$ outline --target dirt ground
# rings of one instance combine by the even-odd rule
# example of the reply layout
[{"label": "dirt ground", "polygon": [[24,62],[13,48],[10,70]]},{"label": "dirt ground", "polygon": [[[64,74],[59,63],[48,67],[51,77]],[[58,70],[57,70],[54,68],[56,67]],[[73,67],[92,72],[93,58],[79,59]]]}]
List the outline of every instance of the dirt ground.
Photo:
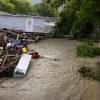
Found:
[{"label": "dirt ground", "polygon": [[75,49],[78,44],[79,46],[79,42],[75,40],[59,39],[51,39],[47,40],[44,40],[38,43],[34,44],[30,44],[28,48],[33,49],[39,52],[42,57],[42,58],[36,60],[32,60],[29,70],[25,78],[21,78],[17,79],[13,78],[10,78],[6,80],[0,84],[0,100],[100,100],[100,83],[96,82],[97,81],[86,80],[80,77],[80,76],[77,72],[78,67],[79,69],[79,65],[83,65],[84,64],[93,66],[96,62],[100,62],[100,57],[90,58],[81,58],[76,56],[76,52]]}]

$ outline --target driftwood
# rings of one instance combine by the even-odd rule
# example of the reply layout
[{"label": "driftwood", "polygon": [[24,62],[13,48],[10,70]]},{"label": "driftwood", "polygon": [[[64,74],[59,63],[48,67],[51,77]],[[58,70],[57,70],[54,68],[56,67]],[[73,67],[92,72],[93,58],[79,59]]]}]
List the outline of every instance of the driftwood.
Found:
[{"label": "driftwood", "polygon": [[1,68],[3,67],[6,61],[8,53],[8,50],[6,54],[2,65]]},{"label": "driftwood", "polygon": [[7,69],[13,66],[14,67],[16,66],[14,66],[19,60],[19,56],[17,56],[13,58],[10,62],[10,63],[7,64],[0,68],[0,73],[1,73]]},{"label": "driftwood", "polygon": [[1,39],[0,37],[0,48],[1,46],[0,53],[0,61],[1,59],[0,66],[1,64],[0,68],[0,72],[1,76],[2,74],[7,72],[8,73],[12,72],[16,66],[16,65],[19,60],[20,56],[15,54],[19,54],[20,53],[16,50],[17,49],[7,48],[7,43],[13,43],[13,40],[18,39],[16,40],[20,39],[22,40],[21,43],[22,41],[21,45],[25,46],[28,43],[34,42],[34,43],[39,41],[47,37],[47,35],[41,34],[35,33],[37,34],[29,33],[21,34],[24,32],[19,31],[19,32],[14,30],[6,29],[0,29],[1,34],[0,35]]}]

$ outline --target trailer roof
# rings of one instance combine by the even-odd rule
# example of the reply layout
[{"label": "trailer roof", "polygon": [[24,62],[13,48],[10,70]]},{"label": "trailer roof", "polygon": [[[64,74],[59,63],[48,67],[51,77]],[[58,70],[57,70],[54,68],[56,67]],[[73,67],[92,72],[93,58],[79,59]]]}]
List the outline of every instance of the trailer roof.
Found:
[{"label": "trailer roof", "polygon": [[20,17],[26,17],[35,18],[48,19],[57,20],[59,18],[51,17],[37,16],[27,15],[15,14],[17,15],[6,12],[4,12],[0,11],[0,15],[7,16]]}]

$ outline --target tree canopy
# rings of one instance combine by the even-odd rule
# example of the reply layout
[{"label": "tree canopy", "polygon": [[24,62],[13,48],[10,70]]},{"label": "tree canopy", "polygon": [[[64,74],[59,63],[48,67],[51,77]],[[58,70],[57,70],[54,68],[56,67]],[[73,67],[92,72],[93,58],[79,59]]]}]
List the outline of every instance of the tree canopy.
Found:
[{"label": "tree canopy", "polygon": [[53,7],[49,6],[50,5],[45,2],[42,2],[34,5],[32,4],[32,0],[0,0],[0,11],[10,12],[11,13],[18,14],[33,15],[48,16],[53,17],[57,15],[55,8],[54,10]]},{"label": "tree canopy", "polygon": [[26,14],[30,14],[32,12],[31,9],[31,4],[28,0],[22,1],[24,0],[0,0],[0,11],[10,12],[13,13]]},{"label": "tree canopy", "polygon": [[55,32],[56,32],[58,36],[59,32],[61,34],[72,34],[76,37],[84,38],[88,37],[92,34],[95,29],[96,32],[94,33],[96,33],[100,32],[100,29],[99,31],[98,26],[100,26],[100,1],[94,0],[67,0],[66,2],[63,10],[60,14],[60,19],[57,23],[55,28]]},{"label": "tree canopy", "polygon": [[54,17],[57,16],[57,13],[55,9],[46,3],[44,2],[36,4],[33,6],[33,12],[37,14],[38,15],[45,16],[48,17],[46,16],[50,17]]}]

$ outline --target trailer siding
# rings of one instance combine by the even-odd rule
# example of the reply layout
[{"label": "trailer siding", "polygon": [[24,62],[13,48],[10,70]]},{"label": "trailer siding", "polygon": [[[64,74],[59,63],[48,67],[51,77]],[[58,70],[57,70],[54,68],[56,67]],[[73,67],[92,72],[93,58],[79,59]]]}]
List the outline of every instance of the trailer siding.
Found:
[{"label": "trailer siding", "polygon": [[11,16],[0,16],[0,28],[10,28],[18,30],[22,30],[25,31],[26,29],[26,18],[24,17],[25,18],[21,17],[17,17],[13,16],[15,17]]},{"label": "trailer siding", "polygon": [[[56,21],[56,19],[51,17],[52,18],[48,17],[36,16],[22,15],[17,15],[2,13],[1,11],[0,16],[0,28],[9,28],[7,29],[11,28],[9,29],[21,30],[25,32],[29,32],[44,33],[50,33],[52,31],[51,28],[51,24],[52,20]],[[46,24],[47,23],[49,24]]]}]

